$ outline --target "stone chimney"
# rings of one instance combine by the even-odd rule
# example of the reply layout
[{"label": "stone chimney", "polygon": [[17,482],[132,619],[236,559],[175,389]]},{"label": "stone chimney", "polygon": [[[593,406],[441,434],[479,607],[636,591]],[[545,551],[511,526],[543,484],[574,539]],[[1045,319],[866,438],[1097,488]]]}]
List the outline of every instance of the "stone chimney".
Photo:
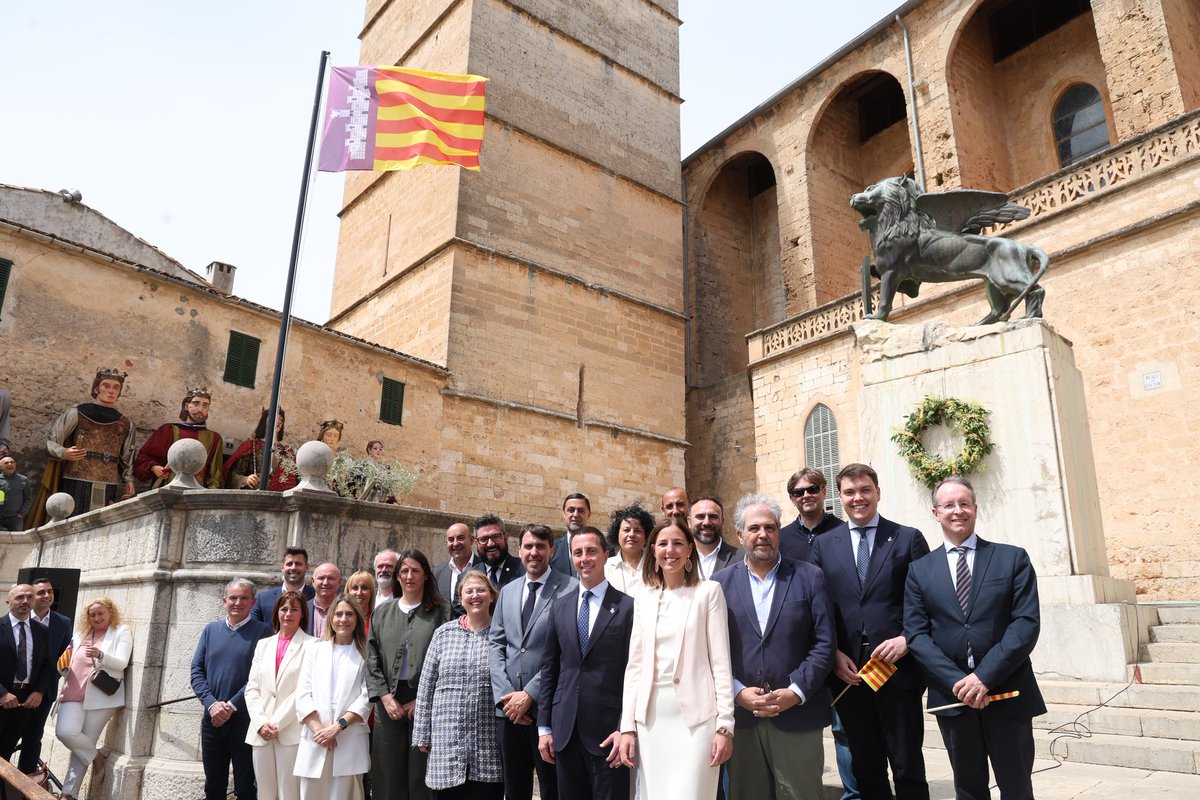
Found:
[{"label": "stone chimney", "polygon": [[232,295],[236,270],[236,266],[222,262],[214,261],[207,266],[206,270],[208,280],[215,290]]}]

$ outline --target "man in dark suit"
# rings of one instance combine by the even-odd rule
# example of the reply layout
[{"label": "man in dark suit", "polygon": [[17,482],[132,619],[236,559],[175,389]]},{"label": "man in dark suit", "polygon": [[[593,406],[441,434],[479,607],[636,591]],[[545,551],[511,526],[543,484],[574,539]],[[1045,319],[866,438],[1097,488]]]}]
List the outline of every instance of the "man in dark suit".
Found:
[{"label": "man in dark suit", "polygon": [[497,712],[497,737],[500,746],[506,800],[531,800],[533,788],[533,775],[536,769],[542,800],[558,800],[555,766],[539,758],[536,720],[541,703],[550,700],[545,694],[542,673],[543,659],[550,628],[550,609],[563,597],[575,595],[576,579],[548,568],[555,537],[546,525],[526,525],[521,534],[522,579],[510,582],[502,588],[497,600],[489,635],[491,683]]},{"label": "man in dark suit", "polygon": [[805,467],[792,475],[787,482],[787,494],[799,513],[795,520],[783,527],[780,533],[780,552],[786,558],[801,561],[810,561],[811,542],[818,536],[834,529],[842,523],[841,519],[825,510],[827,495],[827,481],[821,470]]},{"label": "man in dark suit", "polygon": [[0,619],[0,758],[10,761],[18,741],[42,733],[32,731],[31,721],[41,705],[52,703],[53,684],[57,678],[56,661],[58,655],[51,652],[48,629],[30,619],[35,590],[28,584],[16,584],[9,590],[7,600],[9,612]]},{"label": "man in dark suit", "polygon": [[571,538],[589,524],[591,513],[590,500],[582,493],[575,492],[568,495],[563,501],[562,512],[566,533],[555,540],[554,553],[550,562],[551,568],[569,576],[575,576],[571,555]]},{"label": "man in dark suit", "polygon": [[[953,477],[943,480],[933,491],[933,512],[942,529],[946,544],[911,566],[907,579],[904,624],[911,652],[928,677],[930,708],[960,702],[967,706],[938,712],[936,717],[951,761],[957,798],[964,800],[989,799],[989,759],[1004,800],[1033,800],[1031,774],[1035,755],[1031,719],[1046,712],[1029,657],[1039,636],[1040,614],[1036,577],[1026,551],[1016,546],[988,542],[975,535],[977,508],[973,487],[963,478]],[[1019,690],[1018,697],[990,703],[988,696]]]},{"label": "man in dark suit", "polygon": [[836,640],[831,606],[822,572],[813,565],[779,556],[779,504],[763,495],[747,495],[738,502],[734,512],[735,524],[747,558],[715,574],[712,579],[721,584],[727,602],[737,732],[729,765],[731,798],[819,798],[822,794],[823,750],[822,729],[831,723],[830,698],[825,682],[833,662]]},{"label": "man in dark suit", "polygon": [[269,625],[274,625],[271,616],[278,598],[286,591],[301,592],[307,601],[311,601],[315,593],[314,589],[305,583],[308,569],[308,558],[306,549],[301,547],[286,547],[281,570],[284,584],[265,589],[257,593],[254,605],[250,613],[251,618]]},{"label": "man in dark suit", "polygon": [[695,538],[701,578],[708,580],[717,572],[734,563],[742,560],[745,554],[725,540],[723,534],[723,507],[716,498],[705,496],[692,502],[687,520]]},{"label": "man in dark suit", "polygon": [[[70,618],[52,609],[55,599],[54,586],[49,577],[41,576],[32,581],[34,596],[31,613],[31,619],[45,627],[49,634],[49,650],[56,660],[67,649],[72,639],[72,628]],[[24,773],[31,774],[39,769],[43,732],[53,703],[52,698],[56,697],[59,680],[57,669],[53,675],[49,693],[41,704],[31,712],[27,730],[27,737],[22,738],[18,767]]]},{"label": "man in dark suit", "polygon": [[445,536],[448,557],[448,561],[434,568],[434,578],[441,596],[450,604],[453,616],[457,618],[465,612],[457,597],[458,582],[464,572],[477,563],[477,557],[472,553],[470,528],[465,523],[453,523],[447,530]]},{"label": "man in dark suit", "polygon": [[629,800],[629,768],[620,765],[618,751],[622,691],[632,629],[634,604],[632,598],[612,587],[605,578],[606,551],[603,535],[595,528],[585,527],[571,538],[573,564],[579,580],[578,591],[552,606],[542,671],[542,701],[538,711],[539,752],[544,761],[555,765],[559,797],[583,800]]},{"label": "man in dark suit", "polygon": [[[887,775],[890,764],[897,798],[926,800],[930,797],[922,754],[924,677],[914,659],[905,657],[909,651],[903,630],[903,592],[910,563],[930,552],[921,531],[881,518],[877,512],[880,493],[876,471],[866,464],[849,464],[837,476],[839,495],[849,521],[813,540],[811,561],[823,570],[834,607],[838,643],[831,684],[837,694],[845,683],[851,686],[836,704],[850,746],[853,772],[861,795],[869,800],[892,797]],[[874,657],[894,663],[897,671],[876,693],[858,676],[858,670]]]},{"label": "man in dark suit", "polygon": [[475,519],[472,527],[477,559],[470,568],[484,572],[498,589],[506,584],[523,576],[525,572],[521,559],[511,555],[508,549],[508,539],[504,529],[504,523],[498,516],[489,513]]}]

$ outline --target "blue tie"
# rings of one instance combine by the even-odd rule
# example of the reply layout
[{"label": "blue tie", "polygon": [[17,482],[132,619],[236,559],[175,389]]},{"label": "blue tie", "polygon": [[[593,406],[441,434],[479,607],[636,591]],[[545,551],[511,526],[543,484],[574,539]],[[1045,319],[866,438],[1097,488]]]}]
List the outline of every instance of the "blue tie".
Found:
[{"label": "blue tie", "polygon": [[870,547],[868,537],[870,528],[857,528],[860,534],[860,538],[857,550],[857,571],[860,587],[865,587],[865,583],[869,567]]},{"label": "blue tie", "polygon": [[583,601],[580,608],[578,616],[578,631],[581,654],[586,650],[590,633],[589,629],[590,615],[590,600],[594,596],[591,590],[586,590],[583,594]]}]

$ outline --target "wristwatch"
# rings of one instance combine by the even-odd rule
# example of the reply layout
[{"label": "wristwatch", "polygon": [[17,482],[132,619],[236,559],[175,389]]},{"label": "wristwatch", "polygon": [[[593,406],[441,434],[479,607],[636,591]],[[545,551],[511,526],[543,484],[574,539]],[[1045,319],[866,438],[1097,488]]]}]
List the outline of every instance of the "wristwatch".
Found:
[{"label": "wristwatch", "polygon": [[336,721],[338,725],[341,730],[345,730],[348,726],[348,722],[343,718],[339,717]]},{"label": "wristwatch", "polygon": [[725,737],[732,738],[733,734],[730,730],[724,727],[720,727],[716,732],[717,734]]}]

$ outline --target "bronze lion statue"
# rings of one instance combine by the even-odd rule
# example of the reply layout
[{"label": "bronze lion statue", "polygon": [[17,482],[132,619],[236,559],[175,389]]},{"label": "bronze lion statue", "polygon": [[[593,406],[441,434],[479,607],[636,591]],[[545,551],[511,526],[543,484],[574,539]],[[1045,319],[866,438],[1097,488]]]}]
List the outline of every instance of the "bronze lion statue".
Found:
[{"label": "bronze lion statue", "polygon": [[982,228],[1027,217],[1030,210],[1008,203],[1004,193],[969,190],[924,194],[909,176],[886,178],[851,197],[850,205],[863,216],[858,226],[869,232],[872,251],[871,274],[880,279],[880,307],[866,318],[887,320],[897,290],[915,298],[922,282],[949,282],[973,279],[984,281],[991,310],[977,325],[1007,320],[1021,300],[1025,301],[1025,317],[1041,317],[1045,290],[1038,285],[1049,264],[1049,257],[1039,248],[1006,238],[978,235]]}]

